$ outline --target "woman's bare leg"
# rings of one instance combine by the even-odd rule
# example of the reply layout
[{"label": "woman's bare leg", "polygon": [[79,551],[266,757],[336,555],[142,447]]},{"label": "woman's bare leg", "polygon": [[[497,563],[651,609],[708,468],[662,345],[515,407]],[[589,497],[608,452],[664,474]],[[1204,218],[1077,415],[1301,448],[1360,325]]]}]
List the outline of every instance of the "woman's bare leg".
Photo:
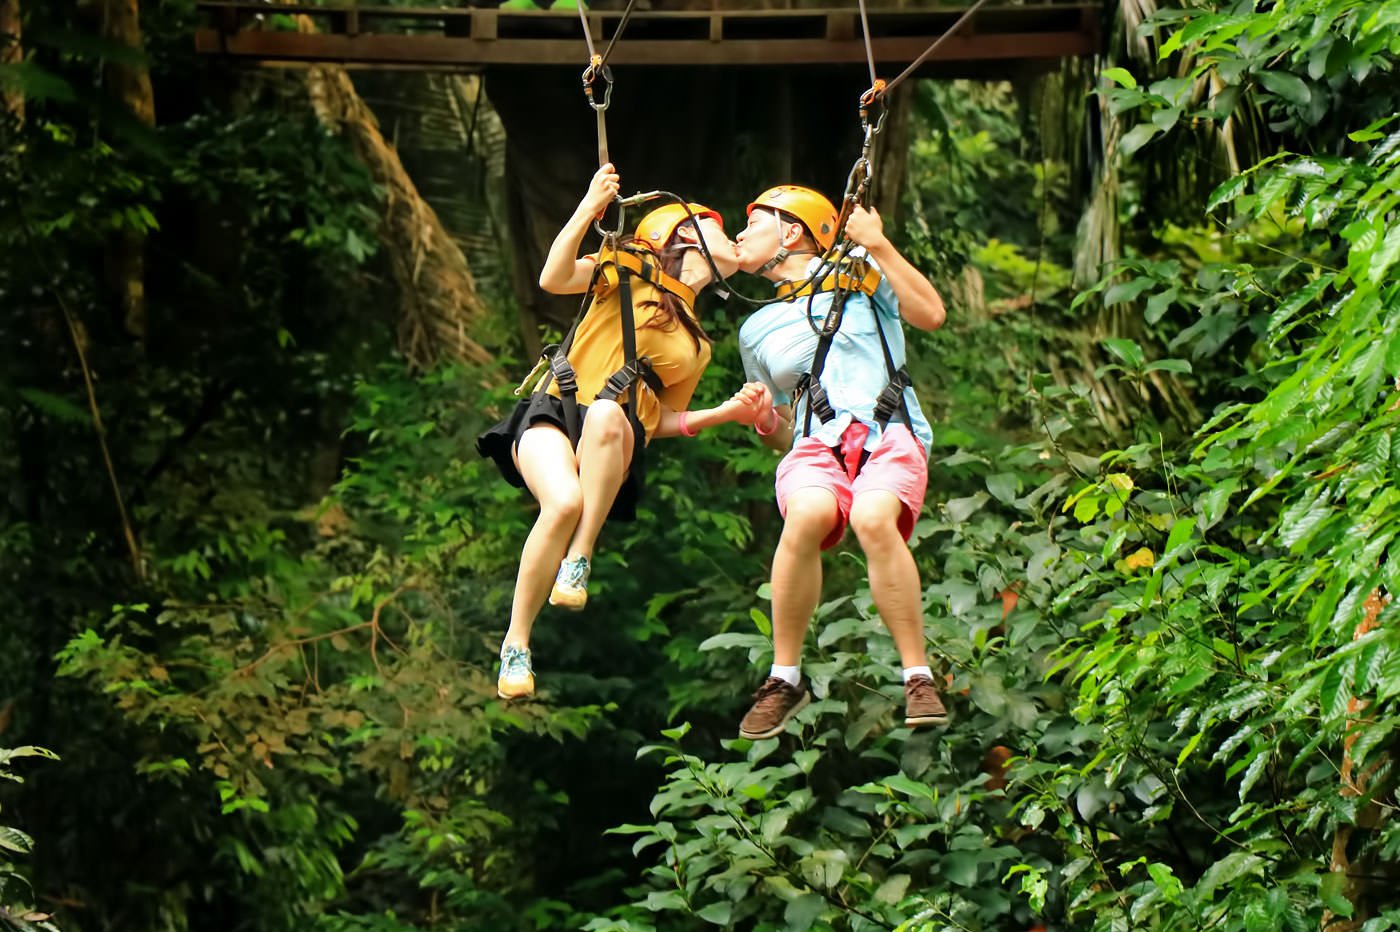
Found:
[{"label": "woman's bare leg", "polygon": [[582,512],[567,549],[568,557],[586,556],[591,559],[597,538],[627,474],[635,443],[635,435],[624,408],[615,402],[596,399],[588,406],[578,450],[579,485],[582,491]]},{"label": "woman's bare leg", "polygon": [[540,504],[540,511],[522,550],[512,606],[510,626],[505,637],[505,644],[527,647],[534,622],[547,597],[569,540],[577,525],[583,509],[583,499],[574,452],[567,436],[555,426],[542,424],[527,429],[520,438],[515,456],[516,462],[529,490]]}]

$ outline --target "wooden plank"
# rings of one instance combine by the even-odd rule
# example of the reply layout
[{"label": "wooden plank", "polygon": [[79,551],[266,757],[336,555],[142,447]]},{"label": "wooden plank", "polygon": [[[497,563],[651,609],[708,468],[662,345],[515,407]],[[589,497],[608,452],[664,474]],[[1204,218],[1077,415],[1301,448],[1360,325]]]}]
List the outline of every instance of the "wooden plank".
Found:
[{"label": "wooden plank", "polygon": [[[246,31],[228,34],[212,29],[199,29],[195,37],[198,52],[261,60],[466,67],[498,65],[583,65],[588,53],[583,39],[486,39],[423,35],[360,34],[356,36],[265,31]],[[865,50],[862,40],[788,39],[665,40],[623,40],[614,50],[609,63],[618,66],[743,66],[864,64]],[[928,65],[962,62],[1023,60],[1082,56],[1098,52],[1096,37],[1080,32],[959,34],[945,41]],[[872,39],[872,51],[877,62],[901,66],[919,56],[936,36]]]}]

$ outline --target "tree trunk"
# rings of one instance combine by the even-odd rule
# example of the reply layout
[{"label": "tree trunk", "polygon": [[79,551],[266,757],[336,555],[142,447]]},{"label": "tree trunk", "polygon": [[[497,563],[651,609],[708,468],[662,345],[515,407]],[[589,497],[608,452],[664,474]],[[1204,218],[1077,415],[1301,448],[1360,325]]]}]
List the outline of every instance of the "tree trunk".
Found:
[{"label": "tree trunk", "polygon": [[[21,62],[23,58],[20,0],[0,0],[0,66],[15,65]],[[13,119],[17,123],[23,123],[25,116],[25,100],[21,91],[16,87],[8,86],[0,89],[0,112]]]},{"label": "tree trunk", "polygon": [[[395,148],[384,137],[375,116],[359,95],[344,67],[322,66],[307,69],[307,86],[311,104],[322,124],[345,137],[385,193],[381,234],[401,296],[399,347],[411,364],[423,369],[445,359],[487,363],[494,356],[467,335],[472,325],[483,318],[487,310],[479,298],[473,274],[464,254],[446,230],[433,208],[425,201],[405,169]],[[315,32],[315,26],[308,16],[296,15],[298,31]]]},{"label": "tree trunk", "polygon": [[479,297],[467,259],[409,177],[395,149],[383,137],[376,118],[357,93],[345,69],[337,67],[315,67],[308,71],[308,88],[313,106],[321,121],[346,137],[377,183],[384,189],[383,237],[401,295],[400,347],[413,365],[425,368],[445,358],[485,363],[493,356],[467,335],[473,324],[485,317],[486,309]]},{"label": "tree trunk", "polygon": [[[118,295],[123,324],[128,333],[144,344],[147,332],[144,268],[146,237],[144,230],[126,230],[115,235],[109,244],[107,260],[110,280]],[[127,64],[109,61],[103,72],[109,89],[138,121],[147,127],[155,125],[155,103],[149,69],[143,64]],[[140,52],[144,45],[139,19],[138,0],[106,0],[102,14],[102,32],[106,38]]]}]

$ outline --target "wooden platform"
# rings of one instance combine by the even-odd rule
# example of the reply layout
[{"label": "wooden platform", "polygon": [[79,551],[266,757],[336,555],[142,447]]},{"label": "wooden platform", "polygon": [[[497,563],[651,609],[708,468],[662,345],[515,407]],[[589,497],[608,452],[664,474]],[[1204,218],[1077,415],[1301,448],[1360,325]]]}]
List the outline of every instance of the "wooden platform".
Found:
[{"label": "wooden platform", "polygon": [[[194,36],[198,52],[264,64],[336,63],[350,67],[479,71],[497,66],[586,65],[587,49],[575,10],[503,11],[493,8],[446,9],[417,7],[286,5],[246,0],[197,0],[209,23]],[[609,64],[651,66],[819,66],[865,64],[865,54],[856,4],[839,9],[727,9],[634,11]],[[1024,5],[983,6],[960,32],[946,41],[919,73],[927,77],[987,76],[990,65],[1050,61],[1099,52],[1101,3],[1039,1]],[[934,6],[907,0],[896,7],[877,7],[868,11],[873,51],[889,76],[916,58],[971,5]],[[591,11],[588,16],[599,51],[617,27],[621,11]],[[289,14],[309,15],[318,30],[315,34],[294,31]]]}]

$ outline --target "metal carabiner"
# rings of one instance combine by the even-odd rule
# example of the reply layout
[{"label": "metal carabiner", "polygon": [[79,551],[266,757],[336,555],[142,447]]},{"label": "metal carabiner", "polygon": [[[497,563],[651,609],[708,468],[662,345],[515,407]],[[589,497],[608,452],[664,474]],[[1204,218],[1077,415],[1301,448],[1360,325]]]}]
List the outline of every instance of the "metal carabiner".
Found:
[{"label": "metal carabiner", "polygon": [[[866,132],[866,145],[869,145],[871,136],[880,133],[889,109],[884,105],[884,95],[887,83],[882,79],[876,79],[871,87],[861,94],[859,101],[859,111],[861,123]],[[869,111],[878,104],[881,108],[875,124],[872,129],[869,119]]]},{"label": "metal carabiner", "polygon": [[[589,64],[582,73],[583,88],[589,104],[595,111],[602,112],[606,111],[610,105],[611,96],[613,88],[613,77],[610,69],[602,60],[601,56],[594,54],[591,59]],[[605,83],[605,89],[602,105],[598,104],[595,100],[593,85],[600,76]]]}]

